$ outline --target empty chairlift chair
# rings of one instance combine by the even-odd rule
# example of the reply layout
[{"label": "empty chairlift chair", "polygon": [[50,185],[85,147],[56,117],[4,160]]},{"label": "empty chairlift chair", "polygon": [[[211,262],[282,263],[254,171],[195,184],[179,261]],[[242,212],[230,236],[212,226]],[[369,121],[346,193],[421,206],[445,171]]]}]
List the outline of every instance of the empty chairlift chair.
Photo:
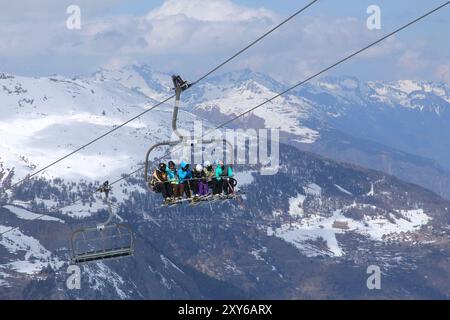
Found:
[{"label": "empty chairlift chair", "polygon": [[133,255],[134,251],[134,235],[130,227],[125,224],[112,223],[113,215],[112,207],[109,201],[108,196],[111,189],[106,181],[99,191],[105,194],[106,201],[108,205],[109,218],[104,223],[98,224],[96,227],[84,228],[74,231],[71,238],[72,256],[72,263],[79,264],[110,259],[116,259]]}]

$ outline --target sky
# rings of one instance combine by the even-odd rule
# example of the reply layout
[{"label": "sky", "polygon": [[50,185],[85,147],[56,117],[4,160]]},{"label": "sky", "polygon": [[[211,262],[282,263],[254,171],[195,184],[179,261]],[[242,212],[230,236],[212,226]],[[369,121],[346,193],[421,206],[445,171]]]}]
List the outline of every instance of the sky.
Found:
[{"label": "sky", "polygon": [[[305,0],[70,0],[0,0],[0,72],[29,76],[44,76],[59,74],[66,76],[87,75],[101,68],[113,69],[132,64],[147,64],[155,70],[182,74],[188,79],[201,75],[249,43],[310,1]],[[227,66],[223,71],[246,68],[265,73],[287,84],[297,82],[370,43],[385,34],[445,2],[444,0],[320,0],[311,7]],[[350,75],[366,80],[391,80],[406,79],[450,82],[450,4],[442,10],[358,57],[331,71],[328,75]],[[369,30],[366,23],[369,16],[367,9],[371,4],[380,7],[381,29]],[[71,14],[66,12],[70,4],[80,7],[80,29],[70,29],[65,25]]]}]

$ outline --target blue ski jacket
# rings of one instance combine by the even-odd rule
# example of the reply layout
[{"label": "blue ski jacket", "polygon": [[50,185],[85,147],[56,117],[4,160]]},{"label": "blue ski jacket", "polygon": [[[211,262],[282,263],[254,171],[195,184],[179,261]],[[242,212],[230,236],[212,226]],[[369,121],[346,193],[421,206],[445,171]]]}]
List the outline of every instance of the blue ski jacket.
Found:
[{"label": "blue ski jacket", "polygon": [[[222,178],[223,177],[233,177],[233,171],[231,167],[232,166],[229,166],[225,169],[219,166],[217,166],[215,171],[215,175],[216,179],[220,181]],[[226,175],[224,172],[226,169]]]},{"label": "blue ski jacket", "polygon": [[178,179],[176,170],[173,170],[173,171],[168,168],[167,167],[166,171],[168,178],[169,181],[173,184],[178,184],[179,180]]},{"label": "blue ski jacket", "polygon": [[178,168],[178,174],[179,182],[181,183],[185,183],[187,179],[192,179],[192,171],[189,169],[185,171],[184,170],[180,168],[179,170]]}]

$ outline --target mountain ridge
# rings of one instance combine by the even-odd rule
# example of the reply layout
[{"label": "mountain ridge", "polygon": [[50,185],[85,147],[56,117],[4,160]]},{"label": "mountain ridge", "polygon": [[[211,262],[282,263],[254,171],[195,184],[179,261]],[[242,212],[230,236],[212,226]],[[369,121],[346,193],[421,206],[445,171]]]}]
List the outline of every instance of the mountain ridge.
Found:
[{"label": "mountain ridge", "polygon": [[[273,176],[258,175],[258,167],[245,165],[234,168],[242,189],[246,191],[240,200],[214,204],[210,206],[160,208],[160,195],[149,194],[141,176],[128,177],[113,187],[111,198],[119,216],[137,232],[137,251],[133,258],[92,264],[82,267],[82,291],[69,291],[65,285],[70,253],[68,239],[75,228],[94,225],[106,215],[106,205],[99,196],[92,193],[106,177],[120,176],[142,163],[142,155],[151,143],[170,137],[171,104],[152,111],[148,116],[123,128],[106,140],[37,178],[25,181],[12,190],[4,190],[15,181],[61,155],[151,106],[161,92],[139,87],[152,82],[134,78],[140,73],[130,68],[134,77],[128,78],[127,72],[98,75],[91,79],[67,79],[60,77],[33,79],[10,76],[0,77],[0,99],[6,108],[0,119],[2,135],[9,138],[1,141],[2,155],[0,162],[0,232],[19,227],[0,238],[0,297],[38,299],[45,296],[54,299],[211,299],[246,298],[262,299],[373,298],[449,298],[450,287],[441,279],[450,276],[448,241],[449,201],[422,187],[382,172],[366,169],[363,165],[330,159],[325,153],[343,154],[345,144],[364,155],[385,150],[390,158],[397,154],[396,166],[404,163],[418,167],[433,168],[433,163],[378,144],[368,145],[366,139],[358,139],[346,132],[342,133],[320,116],[321,112],[310,105],[312,100],[291,95],[269,107],[267,113],[253,115],[238,123],[243,129],[265,125],[267,116],[294,105],[302,107],[299,113],[286,110],[291,117],[280,147],[281,162],[278,174]],[[183,98],[181,127],[188,129],[198,117],[190,112],[205,101],[214,96],[226,98],[227,90],[233,94],[233,77],[226,89],[206,83],[186,92]],[[271,82],[260,75],[262,83],[252,83],[248,71],[241,74],[242,86],[235,87],[248,95],[236,95],[235,99],[250,106],[274,92],[264,87]],[[383,268],[383,292],[372,292],[366,289],[367,266],[376,264]],[[220,107],[213,116],[198,109],[209,120],[225,119],[230,116]],[[160,86],[170,93],[170,84],[160,82]],[[282,127],[285,123],[272,119],[272,123]],[[315,154],[318,147],[326,148],[320,155]],[[230,102],[228,111],[237,112]],[[44,215],[41,220],[31,220],[40,214]],[[299,150],[310,146],[311,152]],[[154,94],[154,100],[143,93]],[[209,87],[207,95],[200,94]]]}]

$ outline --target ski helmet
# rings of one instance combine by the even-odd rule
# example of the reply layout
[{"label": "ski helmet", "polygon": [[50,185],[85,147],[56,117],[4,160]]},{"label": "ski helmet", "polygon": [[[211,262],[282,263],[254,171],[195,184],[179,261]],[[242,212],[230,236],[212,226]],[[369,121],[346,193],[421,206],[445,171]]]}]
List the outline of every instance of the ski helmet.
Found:
[{"label": "ski helmet", "polygon": [[183,169],[187,169],[189,165],[186,161],[182,161],[180,165],[181,168]]},{"label": "ski helmet", "polygon": [[160,163],[158,166],[159,170],[163,172],[166,171],[166,167],[167,168],[165,163]]},{"label": "ski helmet", "polygon": [[197,164],[196,167],[196,171],[199,172],[203,170],[203,166],[201,164]]},{"label": "ski helmet", "polygon": [[211,162],[209,161],[205,161],[204,163],[204,167],[210,167],[211,166]]}]

